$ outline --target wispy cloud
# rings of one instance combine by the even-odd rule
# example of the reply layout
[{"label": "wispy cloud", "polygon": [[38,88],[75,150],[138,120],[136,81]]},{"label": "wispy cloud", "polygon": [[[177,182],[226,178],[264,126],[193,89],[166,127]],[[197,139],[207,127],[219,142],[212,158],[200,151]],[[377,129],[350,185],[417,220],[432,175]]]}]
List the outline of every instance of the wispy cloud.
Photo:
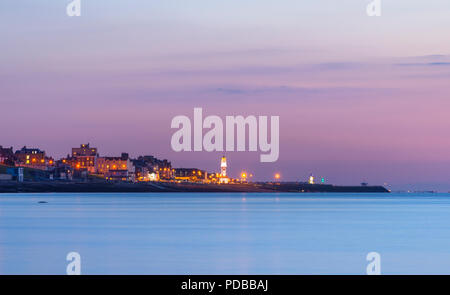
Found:
[{"label": "wispy cloud", "polygon": [[399,93],[399,89],[377,87],[379,88],[355,87],[300,87],[281,86],[277,87],[223,87],[212,89],[208,91],[213,96],[222,95],[226,96],[230,99],[235,98],[241,100],[253,100],[256,98],[263,100],[267,99],[272,100],[275,98],[281,102],[292,101],[320,99],[321,100],[352,100],[387,96]]},{"label": "wispy cloud", "polygon": [[443,66],[450,66],[450,62],[433,62],[429,63],[404,63],[394,64],[397,66],[405,66],[422,67],[426,67]]}]

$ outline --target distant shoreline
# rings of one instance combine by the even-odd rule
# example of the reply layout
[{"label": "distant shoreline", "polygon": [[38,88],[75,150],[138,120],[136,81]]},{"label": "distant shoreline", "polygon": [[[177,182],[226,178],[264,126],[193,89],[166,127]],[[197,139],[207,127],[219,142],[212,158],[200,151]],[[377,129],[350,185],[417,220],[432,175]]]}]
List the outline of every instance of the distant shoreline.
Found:
[{"label": "distant shoreline", "polygon": [[387,189],[381,186],[340,186],[316,184],[308,184],[292,182],[280,183],[272,183],[268,182],[264,183],[232,184],[210,184],[188,183],[157,182],[137,183],[115,182],[68,182],[58,181],[26,182],[4,181],[0,183],[0,193],[57,193],[61,192],[74,193],[109,193],[120,192],[124,193],[155,192],[155,193],[176,192],[184,193],[189,192],[205,193],[216,192],[233,192],[237,193],[252,192],[277,193],[283,192],[300,193],[304,192],[357,193],[390,193]]}]

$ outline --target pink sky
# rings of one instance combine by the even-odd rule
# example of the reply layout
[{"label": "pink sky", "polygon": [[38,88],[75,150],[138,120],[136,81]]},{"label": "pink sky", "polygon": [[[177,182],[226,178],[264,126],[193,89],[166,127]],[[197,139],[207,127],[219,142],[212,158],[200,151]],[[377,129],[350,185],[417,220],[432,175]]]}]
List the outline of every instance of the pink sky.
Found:
[{"label": "pink sky", "polygon": [[[388,183],[394,189],[431,189],[450,190],[450,115],[450,46],[448,30],[450,23],[445,2],[433,1],[435,8],[418,14],[419,4],[407,10],[398,5],[387,4],[384,16],[375,20],[364,15],[364,10],[348,1],[341,8],[326,0],[329,10],[321,10],[310,3],[296,16],[263,0],[260,15],[254,14],[250,3],[232,20],[214,10],[215,6],[202,6],[205,14],[197,15],[194,10],[183,11],[163,5],[132,10],[138,3],[132,0],[122,12],[118,3],[105,11],[87,5],[85,15],[75,20],[59,14],[60,7],[52,4],[34,5],[35,13],[6,0],[0,15],[9,28],[1,30],[0,59],[0,145],[18,148],[24,145],[42,148],[49,154],[58,157],[68,154],[71,148],[87,141],[99,148],[100,155],[116,155],[126,151],[133,155],[150,154],[171,160],[175,167],[196,167],[214,171],[218,169],[220,153],[174,153],[170,149],[171,119],[178,114],[192,116],[193,107],[202,107],[206,115],[280,115],[280,159],[274,164],[259,163],[259,153],[229,153],[230,171],[236,175],[244,168],[253,173],[258,180],[272,179],[275,172],[280,172],[285,180],[305,180],[310,172],[337,184],[357,184],[364,180],[372,184]],[[278,18],[269,13],[270,7],[281,14]]]}]

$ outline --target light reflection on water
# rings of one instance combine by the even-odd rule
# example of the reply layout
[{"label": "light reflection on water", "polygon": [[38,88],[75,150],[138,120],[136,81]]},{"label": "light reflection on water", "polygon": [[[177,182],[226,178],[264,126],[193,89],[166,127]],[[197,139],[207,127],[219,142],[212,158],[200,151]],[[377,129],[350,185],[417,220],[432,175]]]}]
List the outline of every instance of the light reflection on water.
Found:
[{"label": "light reflection on water", "polygon": [[67,262],[65,258],[68,252],[75,251],[81,254],[83,274],[366,274],[366,253],[374,251],[381,254],[382,274],[402,274],[417,273],[450,274],[450,194],[260,194],[196,193],[136,194],[0,194],[0,274],[65,274]]}]

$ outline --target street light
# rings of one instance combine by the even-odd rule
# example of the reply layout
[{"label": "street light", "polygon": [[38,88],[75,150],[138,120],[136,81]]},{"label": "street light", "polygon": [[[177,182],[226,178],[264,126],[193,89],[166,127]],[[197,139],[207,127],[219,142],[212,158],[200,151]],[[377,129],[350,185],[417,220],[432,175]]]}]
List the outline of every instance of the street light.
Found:
[{"label": "street light", "polygon": [[242,182],[246,181],[247,175],[247,174],[245,171],[241,173],[241,180]]}]

